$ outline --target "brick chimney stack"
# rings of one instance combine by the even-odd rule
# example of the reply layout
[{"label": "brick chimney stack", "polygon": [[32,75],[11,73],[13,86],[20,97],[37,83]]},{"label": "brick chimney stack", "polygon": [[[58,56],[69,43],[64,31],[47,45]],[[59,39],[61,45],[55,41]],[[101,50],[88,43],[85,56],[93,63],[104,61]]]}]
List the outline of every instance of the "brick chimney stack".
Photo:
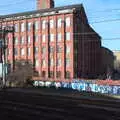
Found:
[{"label": "brick chimney stack", "polygon": [[54,0],[37,0],[37,10],[50,8],[54,8]]}]

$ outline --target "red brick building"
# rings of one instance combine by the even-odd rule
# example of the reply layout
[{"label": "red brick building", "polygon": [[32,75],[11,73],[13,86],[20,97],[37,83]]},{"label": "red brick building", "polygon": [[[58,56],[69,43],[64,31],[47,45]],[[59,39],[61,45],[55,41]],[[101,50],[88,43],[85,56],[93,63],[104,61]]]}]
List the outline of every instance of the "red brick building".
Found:
[{"label": "red brick building", "polygon": [[82,77],[87,78],[91,78],[99,75],[101,70],[100,66],[100,62],[97,64],[100,59],[101,38],[90,26],[82,4],[72,5],[54,8],[54,0],[37,0],[37,10],[28,12],[14,14],[6,15],[2,16],[2,26],[14,26],[15,29],[14,34],[9,33],[7,37],[8,42],[7,59],[10,63],[10,64],[14,66],[14,61],[22,59],[30,60],[33,64],[35,68],[39,73],[39,77],[50,78],[57,78],[61,79],[68,78],[80,78]]}]

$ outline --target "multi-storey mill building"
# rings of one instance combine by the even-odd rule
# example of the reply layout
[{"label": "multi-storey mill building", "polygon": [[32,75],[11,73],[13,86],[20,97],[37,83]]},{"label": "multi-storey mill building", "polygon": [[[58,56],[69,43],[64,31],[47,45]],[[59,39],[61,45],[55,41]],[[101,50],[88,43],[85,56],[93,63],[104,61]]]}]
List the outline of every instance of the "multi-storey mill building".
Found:
[{"label": "multi-storey mill building", "polygon": [[[24,59],[29,60],[33,63],[34,67],[38,72],[40,78],[52,78],[56,79],[77,78],[82,78],[80,77],[89,78],[94,77],[99,74],[101,69],[100,66],[100,62],[101,56],[100,52],[101,44],[101,38],[90,26],[82,4],[72,5],[60,7],[54,7],[54,0],[37,0],[37,10],[33,11],[14,14],[6,15],[1,16],[2,20],[2,26],[14,26],[15,32],[7,34],[8,46],[7,59],[13,68],[16,60]],[[99,65],[98,63],[99,60]]]}]

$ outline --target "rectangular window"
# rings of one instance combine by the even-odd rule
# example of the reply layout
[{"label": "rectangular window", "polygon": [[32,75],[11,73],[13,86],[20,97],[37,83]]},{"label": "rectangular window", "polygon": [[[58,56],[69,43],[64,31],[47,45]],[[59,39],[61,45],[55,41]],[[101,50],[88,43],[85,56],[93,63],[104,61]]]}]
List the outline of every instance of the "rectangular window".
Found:
[{"label": "rectangular window", "polygon": [[39,48],[37,47],[35,47],[35,54],[38,54],[39,50]]},{"label": "rectangular window", "polygon": [[70,52],[70,46],[66,46],[66,53],[69,54]]},{"label": "rectangular window", "polygon": [[35,67],[38,67],[39,65],[39,60],[35,60]]},{"label": "rectangular window", "polygon": [[31,50],[30,48],[27,48],[27,55],[30,56]]},{"label": "rectangular window", "polygon": [[15,32],[16,32],[20,31],[18,29],[18,24],[15,24],[14,28]]},{"label": "rectangular window", "polygon": [[27,24],[27,30],[30,31],[31,31],[32,25],[31,21],[30,23],[29,21]]},{"label": "rectangular window", "polygon": [[53,58],[51,58],[50,61],[50,66],[53,66],[54,62]]},{"label": "rectangular window", "polygon": [[66,78],[68,78],[69,80],[70,76],[70,72],[68,71],[66,71]]},{"label": "rectangular window", "polygon": [[54,48],[55,47],[51,46],[50,46],[49,50],[50,48],[49,52],[52,53],[54,52]]},{"label": "rectangular window", "polygon": [[25,23],[21,23],[21,32],[24,32],[25,30]]},{"label": "rectangular window", "polygon": [[70,32],[66,32],[66,40],[69,41],[70,39]]},{"label": "rectangular window", "polygon": [[45,67],[46,65],[45,59],[43,59],[42,62],[42,67]]},{"label": "rectangular window", "polygon": [[46,36],[44,35],[42,35],[42,41],[44,44],[46,40]]},{"label": "rectangular window", "polygon": [[25,54],[25,49],[23,48],[21,48],[20,51],[21,56],[24,56]]},{"label": "rectangular window", "polygon": [[14,48],[14,54],[15,56],[18,55],[18,49],[16,48]]},{"label": "rectangular window", "polygon": [[62,25],[62,20],[63,19],[59,18],[57,24],[57,25],[59,29]]},{"label": "rectangular window", "polygon": [[50,34],[50,41],[53,42],[54,40],[54,34]]},{"label": "rectangular window", "polygon": [[24,44],[25,42],[25,40],[23,36],[21,38],[21,44]]},{"label": "rectangular window", "polygon": [[59,59],[57,59],[57,66],[59,66],[60,67],[62,63],[62,61],[59,57]]},{"label": "rectangular window", "polygon": [[57,53],[61,53],[62,51],[62,47],[61,46],[57,46]]},{"label": "rectangular window", "polygon": [[15,39],[14,44],[17,45],[18,43],[18,37],[15,37]]},{"label": "rectangular window", "polygon": [[46,20],[43,20],[42,23],[42,29],[45,29],[46,27]]},{"label": "rectangular window", "polygon": [[50,28],[53,28],[54,26],[54,20],[52,18],[50,21]]},{"label": "rectangular window", "polygon": [[42,54],[45,54],[46,50],[46,47],[43,46],[42,49]]},{"label": "rectangular window", "polygon": [[39,36],[37,35],[35,35],[35,42],[38,42],[39,38]]},{"label": "rectangular window", "polygon": [[65,20],[66,26],[69,27],[70,27],[70,17],[67,17]]},{"label": "rectangular window", "polygon": [[39,28],[39,22],[37,21],[35,21],[35,30],[38,30]]},{"label": "rectangular window", "polygon": [[57,78],[61,78],[61,71],[57,71],[56,76]]},{"label": "rectangular window", "polygon": [[31,42],[31,36],[28,36],[27,41],[29,45]]},{"label": "rectangular window", "polygon": [[58,32],[57,37],[58,42],[62,40],[62,36],[60,32],[59,34]]},{"label": "rectangular window", "polygon": [[70,58],[66,58],[66,66],[69,67],[70,65]]},{"label": "rectangular window", "polygon": [[50,71],[49,76],[50,78],[54,78],[54,72],[52,71]]}]

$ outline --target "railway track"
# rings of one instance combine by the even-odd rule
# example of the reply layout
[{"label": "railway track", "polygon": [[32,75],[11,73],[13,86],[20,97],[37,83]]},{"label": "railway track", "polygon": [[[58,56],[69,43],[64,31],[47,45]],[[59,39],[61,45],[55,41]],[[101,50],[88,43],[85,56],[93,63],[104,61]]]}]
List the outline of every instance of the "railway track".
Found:
[{"label": "railway track", "polygon": [[21,119],[25,120],[27,119],[31,120],[37,118],[38,118],[41,120],[56,120],[54,119],[61,120],[90,120],[88,119],[97,120],[120,120],[120,105],[118,104],[116,105],[112,100],[111,104],[109,101],[107,105],[98,104],[98,101],[91,101],[91,105],[90,102],[90,100],[76,99],[71,99],[67,97],[51,96],[35,94],[30,93],[16,92],[0,92],[0,118],[2,117],[5,119],[11,120],[16,119]]}]

